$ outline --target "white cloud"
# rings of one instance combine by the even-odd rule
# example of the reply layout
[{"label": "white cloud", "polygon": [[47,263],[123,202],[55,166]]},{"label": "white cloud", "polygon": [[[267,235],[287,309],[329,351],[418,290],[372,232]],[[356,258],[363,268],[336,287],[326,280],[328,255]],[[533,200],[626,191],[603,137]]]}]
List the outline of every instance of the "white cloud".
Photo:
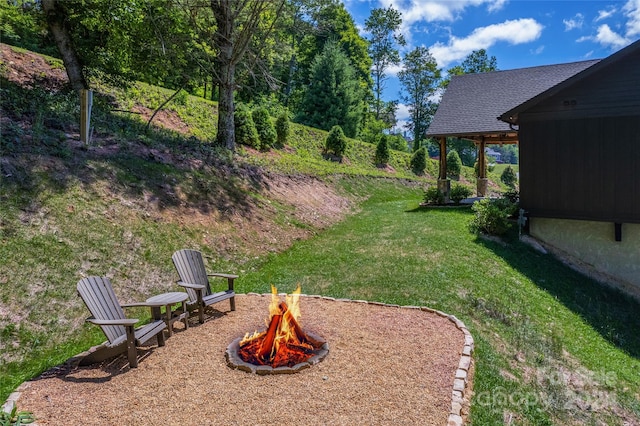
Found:
[{"label": "white cloud", "polygon": [[396,118],[399,122],[400,120],[404,121],[408,120],[410,117],[410,113],[407,105],[400,103],[399,103],[397,107],[396,114]]},{"label": "white cloud", "polygon": [[410,115],[409,110],[407,105],[399,103],[397,107],[396,114],[396,118],[397,122],[396,123],[395,130],[403,131],[407,129],[407,125],[410,120]]},{"label": "white cloud", "polygon": [[625,46],[630,43],[630,40],[620,35],[612,30],[607,24],[602,24],[598,29],[598,33],[594,36],[587,36],[579,38],[577,41],[580,42],[588,40],[594,41],[604,46],[609,47],[613,49],[619,49]]},{"label": "white cloud", "polygon": [[623,10],[624,14],[628,19],[626,26],[626,37],[631,38],[640,35],[640,0],[630,0],[624,5]]},{"label": "white cloud", "polygon": [[501,9],[508,0],[459,0],[455,1],[441,0],[431,0],[427,1],[419,0],[380,0],[381,7],[387,7],[391,6],[402,13],[403,22],[410,26],[417,22],[454,21],[459,14],[469,7],[473,7],[486,5],[489,12],[493,12]]},{"label": "white cloud", "polygon": [[535,55],[539,55],[542,54],[545,48],[545,46],[544,45],[540,45],[538,48],[534,49],[531,50],[531,54]]},{"label": "white cloud", "polygon": [[509,1],[507,0],[496,0],[489,4],[487,8],[489,12],[494,12],[499,10]]},{"label": "white cloud", "polygon": [[[640,0],[628,0],[620,10],[627,21],[625,27],[626,31],[616,32],[607,24],[599,25],[596,35],[582,37],[577,40],[578,42],[591,41],[598,43],[603,46],[608,47],[613,50],[621,49],[635,40],[640,36]],[[597,22],[610,17],[618,10],[613,9],[599,11],[599,16],[593,21]]]},{"label": "white cloud", "polygon": [[486,27],[477,28],[468,36],[464,38],[459,38],[452,36],[447,44],[437,43],[430,47],[430,51],[440,67],[445,67],[452,62],[463,59],[475,50],[486,49],[501,41],[511,44],[520,44],[530,42],[539,38],[542,32],[543,26],[533,19],[527,18],[528,19],[509,20],[499,24],[490,25]]},{"label": "white cloud", "polygon": [[577,13],[573,18],[569,19],[563,19],[563,22],[565,26],[565,31],[569,31],[574,29],[578,29],[582,28],[584,21],[584,17],[581,13]]},{"label": "white cloud", "polygon": [[398,64],[400,65],[392,65],[388,67],[385,71],[385,74],[388,76],[397,76],[400,71],[404,69],[403,68],[402,64]]},{"label": "white cloud", "polygon": [[614,15],[617,11],[617,9],[613,8],[612,8],[608,10],[602,10],[598,11],[598,16],[593,21],[598,22],[602,20],[607,19]]}]

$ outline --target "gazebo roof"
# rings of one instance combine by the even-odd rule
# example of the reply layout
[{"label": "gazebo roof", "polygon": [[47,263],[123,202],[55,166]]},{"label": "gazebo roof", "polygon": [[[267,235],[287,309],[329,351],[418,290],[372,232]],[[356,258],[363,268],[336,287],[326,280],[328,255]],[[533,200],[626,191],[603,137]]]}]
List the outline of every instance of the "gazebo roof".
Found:
[{"label": "gazebo roof", "polygon": [[464,139],[479,140],[484,137],[487,143],[517,143],[517,132],[509,124],[499,120],[498,117],[584,70],[599,62],[599,59],[577,62],[500,71],[453,76],[443,96],[427,133],[427,137],[459,137]]}]

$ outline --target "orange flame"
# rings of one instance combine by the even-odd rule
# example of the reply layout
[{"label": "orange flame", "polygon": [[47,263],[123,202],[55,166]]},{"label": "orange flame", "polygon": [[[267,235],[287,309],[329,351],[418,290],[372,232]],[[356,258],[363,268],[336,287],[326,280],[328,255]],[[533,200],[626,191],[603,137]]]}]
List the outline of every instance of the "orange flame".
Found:
[{"label": "orange flame", "polygon": [[269,317],[266,322],[267,330],[262,332],[255,332],[250,336],[248,332],[239,343],[240,349],[239,354],[244,361],[260,365],[270,365],[274,367],[287,365],[291,366],[306,360],[313,355],[313,350],[322,345],[323,342],[317,342],[309,338],[302,330],[299,324],[300,314],[300,300],[301,288],[299,284],[294,292],[285,296],[285,303],[280,300],[276,287],[272,285],[272,295],[269,307]]}]

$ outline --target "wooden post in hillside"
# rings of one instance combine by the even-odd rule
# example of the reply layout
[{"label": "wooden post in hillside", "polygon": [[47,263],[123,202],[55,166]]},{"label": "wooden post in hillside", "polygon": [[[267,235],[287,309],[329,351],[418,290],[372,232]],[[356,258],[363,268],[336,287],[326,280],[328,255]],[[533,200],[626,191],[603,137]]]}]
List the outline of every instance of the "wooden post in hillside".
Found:
[{"label": "wooden post in hillside", "polygon": [[87,145],[89,144],[90,134],[90,123],[92,104],[93,94],[91,90],[84,89],[80,91],[80,140]]}]

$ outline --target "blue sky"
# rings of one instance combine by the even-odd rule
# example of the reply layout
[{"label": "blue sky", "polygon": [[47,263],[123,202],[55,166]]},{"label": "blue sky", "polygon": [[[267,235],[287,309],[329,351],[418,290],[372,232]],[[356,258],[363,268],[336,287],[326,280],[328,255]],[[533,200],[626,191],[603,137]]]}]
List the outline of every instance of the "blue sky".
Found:
[{"label": "blue sky", "polygon": [[[488,55],[497,57],[498,68],[502,70],[592,59],[604,58],[634,41],[640,39],[640,0],[599,1],[595,0],[536,1],[526,0],[466,0],[444,1],[418,0],[342,0],[365,37],[364,22],[369,17],[371,9],[392,7],[402,13],[403,21],[402,31],[408,43],[404,50],[422,46],[427,46],[444,71],[460,63],[472,51],[486,48]],[[386,100],[400,99],[400,87],[395,76],[399,69],[391,69],[386,73],[390,76],[384,95]],[[406,120],[406,107],[401,105],[397,114],[400,120]]]}]

